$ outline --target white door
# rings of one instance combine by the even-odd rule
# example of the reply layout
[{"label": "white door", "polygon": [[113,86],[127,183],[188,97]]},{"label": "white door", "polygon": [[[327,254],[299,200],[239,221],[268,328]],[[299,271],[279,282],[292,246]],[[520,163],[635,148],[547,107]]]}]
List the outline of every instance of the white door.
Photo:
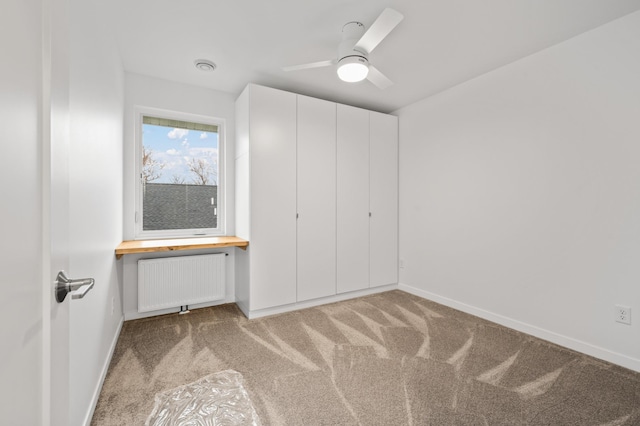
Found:
[{"label": "white door", "polygon": [[250,108],[249,112],[250,122],[250,208],[251,270],[250,274],[251,284],[251,310],[263,309],[296,302],[296,218],[296,94],[255,85],[251,85],[249,94]]},{"label": "white door", "polygon": [[[67,93],[65,7],[56,0],[25,2],[21,0],[8,0],[3,6],[4,11],[0,16],[0,48],[5,66],[0,66],[0,112],[2,119],[3,160],[0,169],[2,209],[0,214],[3,242],[0,254],[4,282],[0,313],[3,346],[0,355],[0,414],[2,424],[67,425],[68,397],[68,306],[56,304],[53,297],[53,283],[58,270],[68,266],[67,238],[68,198],[68,179],[66,173]],[[61,55],[60,62],[51,63],[51,51]]]},{"label": "white door", "polygon": [[370,205],[371,210],[370,231],[370,286],[373,287],[398,283],[398,121],[397,117],[376,112],[370,112]]},{"label": "white door", "polygon": [[337,292],[341,293],[369,288],[369,111],[345,105],[337,105]]},{"label": "white door", "polygon": [[336,103],[298,95],[297,112],[297,301],[304,301],[336,294]]}]

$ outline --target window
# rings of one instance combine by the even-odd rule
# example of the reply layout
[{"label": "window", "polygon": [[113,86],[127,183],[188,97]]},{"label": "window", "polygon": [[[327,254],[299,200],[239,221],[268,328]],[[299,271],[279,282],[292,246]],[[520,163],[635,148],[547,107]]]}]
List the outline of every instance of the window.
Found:
[{"label": "window", "polygon": [[139,108],[137,116],[136,153],[136,175],[139,180],[137,184],[136,238],[152,238],[224,235],[224,120],[187,114]]}]

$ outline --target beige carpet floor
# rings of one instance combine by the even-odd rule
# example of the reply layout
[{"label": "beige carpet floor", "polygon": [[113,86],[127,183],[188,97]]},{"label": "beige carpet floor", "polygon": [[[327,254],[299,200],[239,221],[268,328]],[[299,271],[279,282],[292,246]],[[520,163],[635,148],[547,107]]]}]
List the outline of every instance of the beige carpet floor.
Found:
[{"label": "beige carpet floor", "polygon": [[153,410],[155,393],[188,383],[215,372],[232,369],[242,373],[245,387],[263,425],[600,425],[605,426],[640,425],[640,374],[589,357],[397,290],[380,294],[255,320],[247,320],[234,304],[196,310],[186,315],[172,315],[126,322],[123,327],[91,425],[142,425]]}]

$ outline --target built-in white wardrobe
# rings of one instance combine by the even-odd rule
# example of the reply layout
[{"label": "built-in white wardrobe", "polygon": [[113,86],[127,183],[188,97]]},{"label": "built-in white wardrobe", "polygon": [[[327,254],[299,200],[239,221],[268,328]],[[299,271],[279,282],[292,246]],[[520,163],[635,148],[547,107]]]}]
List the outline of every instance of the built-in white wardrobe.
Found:
[{"label": "built-in white wardrobe", "polygon": [[238,252],[236,262],[236,301],[246,315],[252,317],[314,305],[385,290],[397,286],[398,264],[398,126],[397,117],[261,86],[249,84],[236,102],[236,235],[250,241],[246,252]]}]

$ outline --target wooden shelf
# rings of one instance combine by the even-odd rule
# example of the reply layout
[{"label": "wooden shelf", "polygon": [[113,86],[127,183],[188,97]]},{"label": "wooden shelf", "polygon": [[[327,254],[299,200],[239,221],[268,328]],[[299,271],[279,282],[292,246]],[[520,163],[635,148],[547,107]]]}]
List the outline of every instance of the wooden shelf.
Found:
[{"label": "wooden shelf", "polygon": [[122,241],[115,250],[116,259],[120,259],[124,254],[146,253],[203,249],[227,247],[238,247],[245,250],[249,243],[248,241],[234,236],[227,236],[223,237],[212,237],[152,240],[134,240]]}]

